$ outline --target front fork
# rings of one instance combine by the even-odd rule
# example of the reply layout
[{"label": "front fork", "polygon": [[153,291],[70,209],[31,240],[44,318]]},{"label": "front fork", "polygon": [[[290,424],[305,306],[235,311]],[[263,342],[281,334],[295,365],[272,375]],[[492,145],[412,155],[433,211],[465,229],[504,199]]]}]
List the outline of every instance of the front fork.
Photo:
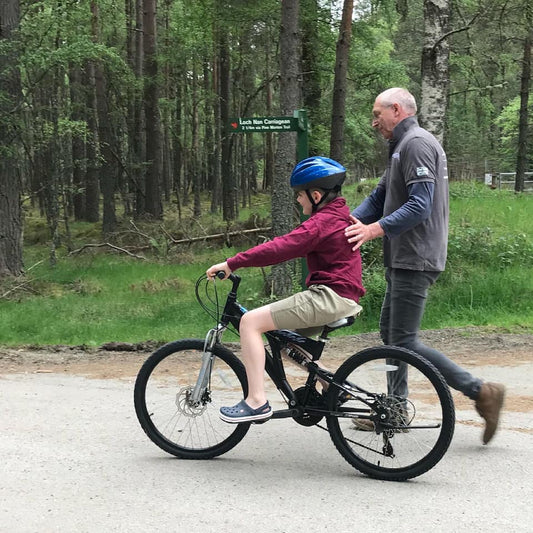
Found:
[{"label": "front fork", "polygon": [[204,348],[202,354],[202,362],[196,383],[189,397],[188,403],[196,407],[200,405],[204,396],[210,378],[215,356],[213,352],[214,346],[218,342],[223,331],[223,327],[219,326],[208,331],[204,343]]}]

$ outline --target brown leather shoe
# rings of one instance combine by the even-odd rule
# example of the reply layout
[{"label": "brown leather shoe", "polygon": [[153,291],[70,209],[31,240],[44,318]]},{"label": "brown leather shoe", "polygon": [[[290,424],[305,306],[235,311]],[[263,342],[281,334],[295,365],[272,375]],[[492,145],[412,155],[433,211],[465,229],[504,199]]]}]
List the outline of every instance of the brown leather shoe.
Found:
[{"label": "brown leather shoe", "polygon": [[[400,408],[396,414],[396,418],[391,420],[390,423],[394,425],[397,424],[398,426],[394,431],[398,433],[407,433],[410,431],[408,427],[414,417],[409,415],[405,408]],[[362,431],[371,432],[375,431],[375,425],[373,421],[369,419],[355,418],[351,420],[355,430]]]},{"label": "brown leather shoe", "polygon": [[497,429],[499,421],[501,409],[502,408],[505,394],[505,388],[502,384],[486,382],[482,384],[478,397],[475,403],[476,409],[482,418],[484,418],[486,423],[482,439],[484,444],[488,444],[493,437]]},{"label": "brown leather shoe", "polygon": [[373,421],[368,419],[358,419],[352,418],[352,424],[356,427],[352,428],[361,431],[371,432],[375,430],[375,426]]}]

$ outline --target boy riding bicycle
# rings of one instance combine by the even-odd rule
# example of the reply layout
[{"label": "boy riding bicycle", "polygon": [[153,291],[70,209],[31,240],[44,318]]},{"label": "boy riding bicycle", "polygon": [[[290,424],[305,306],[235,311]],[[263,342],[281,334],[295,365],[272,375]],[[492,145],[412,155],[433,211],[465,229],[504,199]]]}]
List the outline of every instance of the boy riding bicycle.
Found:
[{"label": "boy riding bicycle", "polygon": [[226,279],[232,271],[242,267],[262,267],[305,256],[309,273],[306,279],[306,290],[284,299],[247,312],[243,316],[240,323],[241,350],[248,381],[248,394],[246,398],[234,406],[220,408],[220,419],[230,423],[268,420],[272,415],[272,410],[266,398],[264,380],[265,355],[262,334],[275,329],[297,330],[305,336],[317,332],[326,324],[344,317],[358,314],[362,309],[357,303],[364,292],[361,276],[361,259],[359,250],[353,251],[344,234],[345,227],[350,224],[350,210],[340,194],[346,171],[338,162],[324,157],[312,157],[297,163],[291,175],[290,184],[297,194],[297,200],[304,214],[311,216],[289,233],[235,255],[224,262],[211,266],[206,272],[208,278],[214,279],[217,272],[223,271]]}]

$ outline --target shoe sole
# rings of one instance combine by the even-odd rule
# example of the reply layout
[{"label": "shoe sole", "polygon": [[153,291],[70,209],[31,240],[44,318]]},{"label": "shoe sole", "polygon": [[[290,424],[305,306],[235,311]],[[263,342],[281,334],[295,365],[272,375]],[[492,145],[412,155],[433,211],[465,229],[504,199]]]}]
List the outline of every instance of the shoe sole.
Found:
[{"label": "shoe sole", "polygon": [[264,414],[247,416],[237,417],[228,417],[222,414],[219,414],[219,418],[223,421],[229,423],[235,424],[247,422],[256,422],[261,423],[265,422],[272,417],[272,410],[268,413]]}]

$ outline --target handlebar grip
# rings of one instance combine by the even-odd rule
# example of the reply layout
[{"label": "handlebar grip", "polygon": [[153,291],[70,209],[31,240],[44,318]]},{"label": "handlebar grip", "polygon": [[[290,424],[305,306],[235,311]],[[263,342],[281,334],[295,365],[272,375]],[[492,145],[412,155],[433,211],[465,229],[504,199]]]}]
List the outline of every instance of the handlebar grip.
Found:
[{"label": "handlebar grip", "polygon": [[226,275],[227,274],[223,271],[219,271],[216,273],[216,277],[218,277],[220,279],[224,279]]}]

